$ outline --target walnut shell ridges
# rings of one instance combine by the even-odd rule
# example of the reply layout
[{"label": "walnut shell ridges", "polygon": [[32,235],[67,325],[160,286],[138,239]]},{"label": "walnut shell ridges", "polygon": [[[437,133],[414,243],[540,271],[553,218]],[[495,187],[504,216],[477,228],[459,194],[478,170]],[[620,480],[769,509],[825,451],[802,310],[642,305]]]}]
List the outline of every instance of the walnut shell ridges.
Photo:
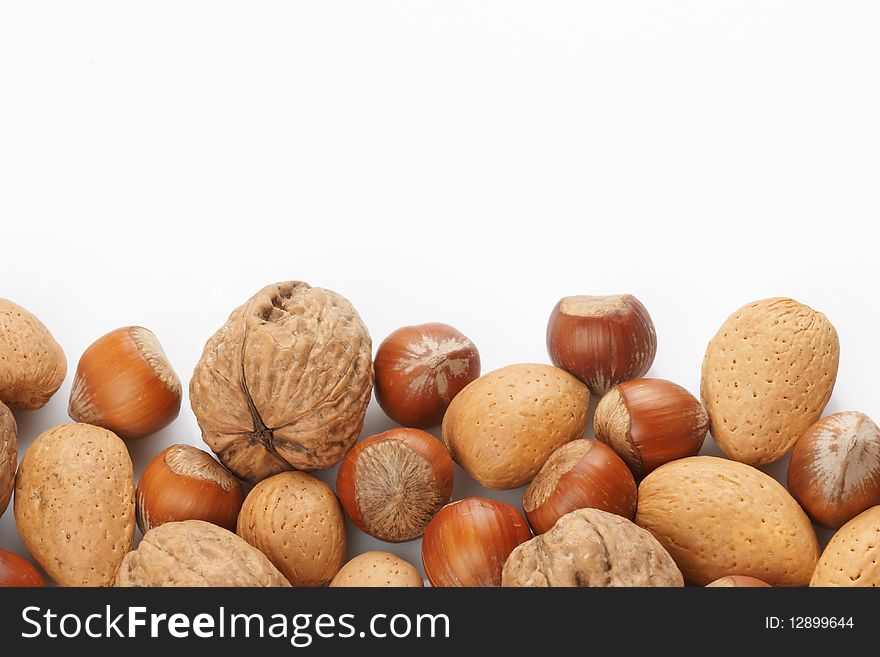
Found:
[{"label": "walnut shell ridges", "polygon": [[115,579],[115,587],[287,587],[289,583],[262,553],[228,530],[201,520],[189,520],[166,523],[147,532],[137,548],[125,557]]},{"label": "walnut shell ridges", "polygon": [[13,413],[0,401],[0,517],[5,512],[13,491],[17,464],[17,427]]},{"label": "walnut shell ridges", "polygon": [[340,294],[299,282],[286,282],[267,286],[234,311],[224,325],[208,341],[190,383],[190,401],[205,441],[232,472],[252,483],[289,469],[310,470],[329,467],[338,462],[355,442],[361,430],[372,390],[371,338],[353,306]]},{"label": "walnut shell ridges", "polygon": [[670,555],[650,533],[624,518],[598,509],[579,509],[562,516],[552,529],[519,546],[511,553],[504,566],[501,586],[510,587],[627,587],[636,586],[681,587],[684,583],[683,576]]}]

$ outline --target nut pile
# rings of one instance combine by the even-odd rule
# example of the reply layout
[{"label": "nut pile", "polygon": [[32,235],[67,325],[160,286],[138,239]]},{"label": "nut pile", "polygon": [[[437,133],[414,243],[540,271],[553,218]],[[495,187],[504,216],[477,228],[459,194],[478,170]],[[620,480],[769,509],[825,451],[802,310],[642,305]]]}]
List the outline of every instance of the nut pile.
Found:
[{"label": "nut pile", "polygon": [[[373,351],[370,334],[352,304],[338,293],[295,281],[266,286],[234,311],[206,344],[189,383],[189,400],[208,451],[180,443],[156,453],[136,483],[128,447],[169,425],[180,413],[183,386],[154,334],[143,327],[122,327],[95,340],[78,361],[69,402],[70,423],[48,428],[19,456],[14,409],[39,409],[58,391],[68,372],[65,354],[46,326],[20,305],[0,299],[0,515],[12,503],[16,524],[29,555],[18,555],[0,546],[0,586],[44,586],[48,578],[62,586],[423,586],[418,569],[390,551],[348,555],[347,523],[389,545],[420,539],[424,571],[431,586],[586,587],[639,586],[880,586],[880,428],[862,411],[823,415],[838,375],[838,335],[826,316],[790,298],[750,302],[732,314],[709,341],[702,364],[700,398],[672,381],[647,377],[657,351],[657,332],[646,307],[632,295],[565,297],[552,309],[547,328],[548,364],[516,363],[481,375],[480,353],[468,336],[442,322],[399,328]],[[520,507],[483,497],[453,498],[454,465],[488,490],[524,489]],[[362,438],[366,410],[372,395],[398,428]],[[758,469],[791,453],[786,488]],[[334,489],[309,472],[338,465]],[[838,531],[822,553],[814,524]],[[699,455],[709,434],[728,458]]]}]

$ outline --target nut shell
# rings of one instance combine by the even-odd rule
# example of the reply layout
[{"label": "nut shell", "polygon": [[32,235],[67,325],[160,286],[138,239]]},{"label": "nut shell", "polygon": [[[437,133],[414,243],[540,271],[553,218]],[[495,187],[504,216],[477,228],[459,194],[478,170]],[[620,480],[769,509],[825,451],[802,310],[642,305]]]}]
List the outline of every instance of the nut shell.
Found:
[{"label": "nut shell", "polygon": [[734,461],[708,456],[698,456],[670,462],[651,473],[640,484],[636,523],[652,532],[672,556],[689,582],[704,585],[726,575],[747,575],[758,578],[773,586],[803,586],[807,584],[818,559],[819,549],[815,533],[809,520],[798,504],[778,482],[755,468]]},{"label": "nut shell", "polygon": [[45,587],[45,582],[42,576],[36,568],[27,561],[16,554],[10,551],[0,548],[0,588],[7,587]]},{"label": "nut shell", "polygon": [[792,495],[818,524],[831,528],[838,528],[863,511],[880,503],[880,429],[866,414],[855,412],[839,412],[822,419],[810,427],[795,445],[788,468],[788,489]]},{"label": "nut shell", "polygon": [[231,532],[213,524],[198,520],[189,520],[180,522],[169,522],[147,532],[137,548],[125,557],[115,579],[115,587],[289,587],[289,583],[262,553]]},{"label": "nut shell", "polygon": [[143,327],[132,326],[114,330],[95,341],[84,353],[79,362],[72,387],[68,410],[70,417],[76,421],[105,427],[125,439],[140,439],[155,433],[169,424],[178,416],[181,404],[181,384],[155,335]]},{"label": "nut shell", "polygon": [[824,315],[792,299],[774,298],[747,304],[729,317],[709,343],[703,361],[701,381],[701,398],[710,420],[710,432],[721,449],[732,459],[752,465],[766,464],[776,461],[789,451],[797,440],[820,416],[831,396],[838,369],[839,345],[836,330]]},{"label": "nut shell", "polygon": [[706,585],[706,587],[742,587],[746,588],[755,587],[769,587],[770,585],[763,581],[754,577],[738,575],[730,575],[718,579]]},{"label": "nut shell", "polygon": [[642,376],[650,369],[656,353],[657,339],[654,325],[645,307],[632,295],[589,296],[581,295],[562,298],[553,309],[547,328],[547,349],[552,362],[557,366],[573,374],[587,385],[592,392],[602,395],[617,383]]},{"label": "nut shell", "polygon": [[594,431],[597,438],[606,443],[624,460],[637,477],[642,477],[666,462],[698,454],[708,430],[708,417],[700,402],[684,388],[672,382],[661,379],[640,378],[622,383],[614,387],[599,401],[594,416]]},{"label": "nut shell", "polygon": [[380,344],[374,362],[376,399],[387,415],[399,424],[409,427],[425,428],[439,424],[448,405],[458,392],[480,375],[480,356],[473,342],[453,327],[439,322],[405,327],[395,331]]},{"label": "nut shell", "polygon": [[822,554],[810,581],[810,586],[863,587],[880,587],[880,506],[875,506],[863,512],[847,523],[832,537]]},{"label": "nut shell", "polygon": [[17,427],[13,413],[0,401],[0,517],[4,513],[11,498],[14,486],[17,463]]},{"label": "nut shell", "polygon": [[264,288],[231,314],[230,318],[208,341],[190,384],[190,400],[205,441],[229,469],[239,477],[253,483],[277,473],[291,469],[310,470],[330,467],[340,460],[356,440],[361,431],[372,388],[371,338],[352,305],[339,294],[300,282],[284,282]]},{"label": "nut shell", "polygon": [[651,586],[680,587],[684,584],[682,575],[672,558],[651,534],[623,517],[596,509],[578,509],[564,516],[547,532],[517,547],[504,564],[502,585],[506,587],[608,587]]},{"label": "nut shell", "polygon": [[554,450],[571,440],[582,437],[587,421],[589,391],[581,382],[563,370],[543,364],[520,364],[505,367],[485,375],[470,384],[454,398],[443,419],[441,437],[452,457],[464,470],[485,487],[492,489],[509,489],[524,485],[534,477]]},{"label": "nut shell", "polygon": [[10,406],[28,409],[41,408],[58,389],[66,376],[67,366],[66,359],[60,346],[44,324],[32,314],[20,306],[5,299],[0,299],[0,400]]},{"label": "nut shell", "polygon": [[454,468],[452,460],[444,446],[429,433],[417,429],[397,428],[371,437],[356,444],[343,460],[337,474],[336,489],[344,510],[359,529],[383,541],[400,542],[412,540],[422,535],[428,523],[443,506],[448,503],[452,493]]},{"label": "nut shell", "polygon": [[52,579],[62,586],[106,586],[111,584],[125,555],[132,547],[135,524],[134,486],[132,464],[125,444],[114,434],[106,429],[84,424],[65,424],[51,428],[36,438],[25,453],[17,475],[14,509],[18,530],[29,552]]},{"label": "nut shell", "polygon": [[357,556],[345,564],[330,583],[330,587],[423,587],[422,577],[413,565],[391,553],[380,551],[370,551]]},{"label": "nut shell", "polygon": [[526,489],[523,496],[523,508],[530,525],[537,535],[546,532],[563,516],[572,511],[582,508],[596,508],[631,519],[636,515],[637,488],[634,478],[624,462],[604,443],[594,440],[577,439],[565,444],[553,453]]},{"label": "nut shell", "polygon": [[343,564],[346,552],[346,532],[343,514],[333,490],[318,478],[302,472],[285,472],[266,479],[255,486],[247,496],[238,518],[237,534],[265,554],[293,586],[322,586],[332,580]]}]

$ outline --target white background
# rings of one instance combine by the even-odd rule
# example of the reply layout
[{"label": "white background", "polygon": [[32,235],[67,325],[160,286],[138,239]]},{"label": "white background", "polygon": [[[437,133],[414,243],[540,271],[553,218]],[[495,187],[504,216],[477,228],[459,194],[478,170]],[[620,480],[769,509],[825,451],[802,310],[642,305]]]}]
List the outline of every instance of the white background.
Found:
[{"label": "white background", "polygon": [[[295,278],[338,291],[354,302],[377,343],[398,326],[429,321],[450,322],[477,342],[486,371],[514,362],[547,361],[543,335],[548,314],[560,295],[632,292],[645,303],[656,323],[660,347],[652,372],[697,391],[705,344],[730,312],[749,300],[788,294],[826,313],[839,330],[842,353],[838,384],[827,412],[852,408],[880,418],[876,225],[880,214],[880,6],[874,2],[497,2],[404,0],[397,2],[3,2],[0,6],[0,294],[30,309],[50,327],[67,353],[71,373],[57,395],[40,412],[17,412],[22,452],[42,430],[65,419],[72,372],[88,343],[115,327],[140,323],[156,332],[185,385],[207,339],[230,311],[267,283]],[[187,401],[177,422],[153,437],[130,445],[137,475],[150,457],[172,442],[202,443]],[[369,548],[389,549],[419,565],[419,543],[385,546],[352,530],[349,556]],[[22,551],[10,508],[0,522],[0,546]],[[373,403],[364,436],[393,426]],[[459,475],[455,497],[481,492]],[[785,461],[765,469],[784,480]],[[520,490],[492,495],[518,503]]]}]

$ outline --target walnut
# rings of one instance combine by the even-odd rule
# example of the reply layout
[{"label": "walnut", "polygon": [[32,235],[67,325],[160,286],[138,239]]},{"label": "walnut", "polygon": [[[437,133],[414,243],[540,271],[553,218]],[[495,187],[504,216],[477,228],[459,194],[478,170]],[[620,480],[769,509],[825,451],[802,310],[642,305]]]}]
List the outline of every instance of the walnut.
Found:
[{"label": "walnut", "polygon": [[625,518],[596,509],[580,509],[564,515],[549,531],[517,547],[508,558],[503,568],[502,585],[508,587],[618,587],[635,586],[680,587],[684,584],[682,574],[669,554],[652,535]]},{"label": "walnut", "polygon": [[284,282],[264,288],[236,310],[207,343],[190,383],[190,399],[204,439],[225,465],[238,476],[253,483],[288,469],[311,470],[329,467],[341,460],[361,432],[372,389],[371,337],[353,306],[339,294],[300,282]]},{"label": "walnut", "polygon": [[14,485],[17,462],[17,430],[15,420],[11,411],[0,401],[0,517],[4,513],[11,497]]},{"label": "walnut", "polygon": [[116,576],[115,586],[120,587],[286,587],[290,584],[262,553],[228,530],[200,520],[165,523],[147,532],[137,549],[127,554]]}]

